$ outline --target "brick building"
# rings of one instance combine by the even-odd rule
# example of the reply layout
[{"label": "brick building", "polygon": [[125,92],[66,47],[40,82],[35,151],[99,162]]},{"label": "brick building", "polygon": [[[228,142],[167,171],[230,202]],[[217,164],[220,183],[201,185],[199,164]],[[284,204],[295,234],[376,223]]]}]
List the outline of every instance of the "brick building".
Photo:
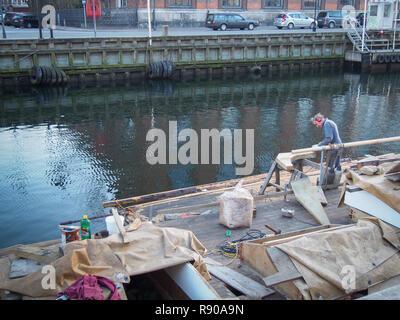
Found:
[{"label": "brick building", "polygon": [[[207,10],[213,13],[222,12],[236,12],[241,14],[244,18],[259,20],[262,25],[271,25],[273,20],[280,12],[288,10],[301,11],[310,16],[321,10],[340,10],[347,5],[353,6],[356,12],[364,9],[364,0],[150,0],[152,22],[154,26],[167,24],[171,26],[186,27],[193,27],[204,26]],[[99,20],[99,24],[125,25],[129,27],[135,26],[145,28],[147,24],[147,0],[101,0],[104,18]],[[65,25],[74,26],[83,26],[82,9],[82,0],[36,0],[43,5],[49,3],[55,4],[62,21],[66,21]],[[0,0],[7,11],[25,11],[29,10],[26,0]]]},{"label": "brick building", "polygon": [[[213,10],[217,9],[224,10],[244,10],[248,11],[255,10],[305,10],[314,9],[316,4],[317,9],[322,10],[341,10],[344,5],[351,5],[357,10],[362,10],[364,6],[364,0],[151,0],[151,5],[156,8],[171,9],[206,9]],[[110,7],[119,8],[130,7],[147,8],[147,0],[106,0],[110,5]]]}]

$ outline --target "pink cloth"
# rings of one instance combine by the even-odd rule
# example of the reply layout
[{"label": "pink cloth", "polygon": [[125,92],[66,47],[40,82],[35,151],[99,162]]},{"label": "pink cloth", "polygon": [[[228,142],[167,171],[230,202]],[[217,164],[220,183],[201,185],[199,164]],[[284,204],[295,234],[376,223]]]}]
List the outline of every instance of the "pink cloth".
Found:
[{"label": "pink cloth", "polygon": [[121,300],[116,285],[110,280],[104,277],[92,275],[84,275],[64,291],[65,292],[58,293],[58,297],[65,295],[70,299],[87,300],[105,300],[102,294],[102,289],[100,285],[104,286],[111,290],[111,294],[108,300]]}]

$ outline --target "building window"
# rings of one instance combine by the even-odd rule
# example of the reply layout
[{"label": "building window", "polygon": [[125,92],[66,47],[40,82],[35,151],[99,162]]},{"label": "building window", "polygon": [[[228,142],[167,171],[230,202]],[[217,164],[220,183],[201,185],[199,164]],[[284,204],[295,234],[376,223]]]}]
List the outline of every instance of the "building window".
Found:
[{"label": "building window", "polygon": [[304,0],[303,7],[305,9],[313,9],[315,8],[320,9],[320,0]]},{"label": "building window", "polygon": [[370,16],[377,16],[378,6],[376,5],[371,5],[370,8]]},{"label": "building window", "polygon": [[391,8],[391,4],[385,4],[384,7],[384,17],[388,17],[390,16]]},{"label": "building window", "polygon": [[339,0],[339,7],[340,9],[347,5],[352,6],[354,7],[355,5],[355,0]]},{"label": "building window", "polygon": [[168,0],[167,2],[167,6],[170,7],[192,7],[192,1],[190,0]]},{"label": "building window", "polygon": [[283,6],[283,1],[281,0],[265,0],[265,4],[264,7],[267,8],[282,8]]},{"label": "building window", "polygon": [[240,8],[242,7],[242,3],[241,0],[222,0],[222,8]]},{"label": "building window", "polygon": [[123,8],[127,7],[127,0],[117,0],[117,8]]}]

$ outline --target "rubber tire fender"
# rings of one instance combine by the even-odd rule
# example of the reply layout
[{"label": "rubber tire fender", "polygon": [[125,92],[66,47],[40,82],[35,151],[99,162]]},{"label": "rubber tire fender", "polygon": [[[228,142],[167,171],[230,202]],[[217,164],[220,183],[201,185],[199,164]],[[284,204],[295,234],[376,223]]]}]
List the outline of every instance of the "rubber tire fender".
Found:
[{"label": "rubber tire fender", "polygon": [[380,65],[381,64],[385,62],[385,56],[383,55],[378,55],[377,57],[377,61]]},{"label": "rubber tire fender", "polygon": [[400,63],[400,54],[397,54],[396,58],[396,62],[399,63]]},{"label": "rubber tire fender", "polygon": [[147,76],[150,80],[152,77],[152,63],[149,63],[147,67],[146,74],[147,72]]},{"label": "rubber tire fender", "polygon": [[37,66],[33,66],[35,67],[32,67],[29,74],[30,74],[30,81],[32,85],[37,85],[41,83],[43,74],[41,68]]},{"label": "rubber tire fender", "polygon": [[42,66],[43,67],[40,67],[42,71],[42,77],[41,84],[43,85],[47,83],[47,73],[46,68]]},{"label": "rubber tire fender", "polygon": [[384,55],[384,59],[386,63],[390,63],[391,61],[391,56],[389,54],[385,54],[387,55]]},{"label": "rubber tire fender", "polygon": [[168,64],[170,64],[166,61],[164,61],[162,62],[163,68],[163,78],[168,78]]},{"label": "rubber tire fender", "polygon": [[56,68],[55,67],[56,76],[57,80],[56,78],[57,82],[56,80],[57,85],[63,84],[62,83],[63,79],[62,77],[62,73],[61,75],[60,69]]},{"label": "rubber tire fender", "polygon": [[397,55],[395,54],[391,54],[390,57],[391,63],[396,63],[397,59]]},{"label": "rubber tire fender", "polygon": [[173,74],[174,69],[173,67],[173,63],[169,61],[168,62],[168,78],[171,78]]},{"label": "rubber tire fender", "polygon": [[163,76],[163,65],[161,61],[160,60],[157,64],[157,68],[158,78],[162,78]]},{"label": "rubber tire fender", "polygon": [[68,81],[68,77],[64,71],[60,69],[60,70],[62,77],[62,84],[66,84]]},{"label": "rubber tire fender", "polygon": [[44,69],[45,67],[46,77],[46,84],[49,84],[47,85],[51,84],[52,76],[50,67],[45,66]]},{"label": "rubber tire fender", "polygon": [[56,71],[54,67],[50,67],[49,70],[50,68],[51,76],[51,80],[50,84],[53,85],[55,85],[57,82],[57,75]]},{"label": "rubber tire fender", "polygon": [[150,79],[154,79],[156,76],[156,67],[154,63],[152,61],[150,64],[149,73],[149,77]]}]

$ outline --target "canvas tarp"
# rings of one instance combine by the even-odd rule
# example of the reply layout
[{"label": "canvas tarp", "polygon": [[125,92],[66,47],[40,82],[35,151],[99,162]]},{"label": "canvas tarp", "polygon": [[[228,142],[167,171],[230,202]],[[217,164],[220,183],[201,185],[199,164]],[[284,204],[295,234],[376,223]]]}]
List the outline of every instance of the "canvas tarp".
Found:
[{"label": "canvas tarp", "polygon": [[347,184],[356,185],[373,195],[385,203],[393,209],[400,213],[400,182],[394,182],[384,177],[384,172],[387,172],[392,166],[393,168],[394,163],[384,163],[379,166],[383,169],[383,174],[374,175],[370,176],[366,175],[361,175],[351,170],[347,176],[348,180],[346,182]]},{"label": "canvas tarp", "polygon": [[64,256],[58,259],[51,264],[56,270],[56,289],[45,289],[42,285],[42,280],[46,283],[45,275],[40,270],[22,278],[16,279],[8,279],[7,269],[11,263],[10,257],[1,259],[0,289],[4,289],[24,295],[34,297],[41,297],[56,296],[60,292],[64,290],[85,274],[99,275],[110,279],[115,282],[126,283],[130,281],[129,276],[141,274],[162,269],[187,262],[193,262],[194,267],[202,274],[205,279],[209,280],[210,276],[202,257],[206,254],[206,249],[199,241],[191,231],[173,228],[161,228],[149,223],[143,223],[139,229],[126,233],[129,241],[128,243],[123,243],[120,234],[114,234],[106,238],[71,242],[64,247]]},{"label": "canvas tarp", "polygon": [[[400,257],[399,253],[400,241],[398,231],[376,218],[359,219],[356,225],[346,228],[320,233],[311,234],[277,246],[289,256],[303,277],[310,295],[303,294],[304,299],[310,298],[315,299],[336,299],[344,296],[349,293],[359,291],[379,282],[400,274]],[[299,288],[300,292],[304,292],[304,288]]]}]

